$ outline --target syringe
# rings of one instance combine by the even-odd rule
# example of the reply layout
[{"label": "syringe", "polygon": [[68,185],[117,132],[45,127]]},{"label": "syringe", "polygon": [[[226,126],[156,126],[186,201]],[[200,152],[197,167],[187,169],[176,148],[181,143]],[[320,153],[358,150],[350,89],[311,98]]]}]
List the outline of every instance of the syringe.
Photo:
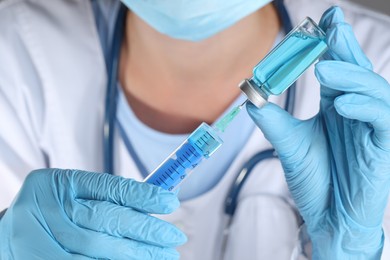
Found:
[{"label": "syringe", "polygon": [[223,142],[220,135],[226,128],[234,118],[238,115],[245,103],[238,106],[233,109],[216,123],[214,128],[204,122],[193,132],[189,136],[176,150],[153,171],[145,180],[145,182],[159,186],[167,190],[174,190],[191,172],[195,167],[201,163],[203,159],[211,157],[217,149],[221,146]]},{"label": "syringe", "polygon": [[[253,78],[244,80],[239,86],[253,104],[260,107],[267,103],[269,95],[279,95],[295,82],[301,74],[323,54],[327,50],[327,46],[325,42],[325,34],[318,25],[309,18],[306,18],[300,25],[295,28],[261,61],[253,68]],[[201,163],[203,159],[208,158],[221,146],[223,142],[220,135],[230,123],[239,113],[247,100],[243,104],[233,109],[220,120],[212,127],[205,123],[203,123],[159,166],[144,180],[147,182],[159,186],[167,190],[173,190],[186,178],[195,167]]]}]

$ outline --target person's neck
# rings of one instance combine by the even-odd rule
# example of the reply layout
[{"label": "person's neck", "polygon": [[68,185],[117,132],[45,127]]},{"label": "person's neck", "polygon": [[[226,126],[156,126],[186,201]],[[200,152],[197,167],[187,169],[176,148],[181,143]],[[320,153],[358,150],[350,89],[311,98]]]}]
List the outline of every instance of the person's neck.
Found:
[{"label": "person's neck", "polygon": [[251,76],[252,69],[257,63],[271,48],[279,31],[280,25],[277,14],[271,4],[240,21],[236,24],[211,38],[198,42],[192,42],[174,39],[159,33],[149,26],[133,13],[129,11],[126,23],[126,36],[121,50],[120,73],[120,79],[125,95],[135,114],[143,123],[156,130],[168,133],[187,133],[193,130],[203,121],[211,123],[237,98],[240,92],[237,86],[242,79]]}]

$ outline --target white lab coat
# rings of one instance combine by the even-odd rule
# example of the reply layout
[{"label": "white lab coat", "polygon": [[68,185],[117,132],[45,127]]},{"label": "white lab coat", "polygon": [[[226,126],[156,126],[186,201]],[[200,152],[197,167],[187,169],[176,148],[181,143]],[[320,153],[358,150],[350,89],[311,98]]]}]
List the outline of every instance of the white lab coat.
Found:
[{"label": "white lab coat", "polygon": [[[73,168],[100,172],[103,168],[102,136],[105,92],[107,78],[103,56],[90,3],[86,0],[1,0],[0,5],[0,204],[0,209],[8,207],[19,189],[25,177],[31,170],[44,167]],[[282,169],[277,160],[269,160],[257,166],[240,196],[240,203],[233,221],[224,259],[288,259],[295,244],[298,220],[292,207]],[[183,203],[180,209],[171,215],[162,217],[181,227],[188,236],[189,242],[179,249],[184,260],[200,259],[205,260],[217,259],[220,249],[223,221],[223,202],[228,189],[238,170],[254,153],[270,146],[259,130],[255,130],[252,136],[235,160],[222,180],[209,192]],[[353,25],[359,41],[374,65],[376,71],[390,81],[390,18],[342,1],[337,3],[343,8],[347,21]],[[298,80],[298,97],[296,101],[296,117],[307,118],[317,113],[319,101],[319,87],[311,69]],[[334,0],[313,1],[309,0],[286,0],[293,24],[297,24],[307,15],[318,21],[323,11],[338,1]],[[118,134],[115,141],[117,174],[137,179],[142,178]],[[384,226],[386,237],[390,232],[390,214],[387,210]],[[390,259],[389,245],[387,239],[383,259]]]}]

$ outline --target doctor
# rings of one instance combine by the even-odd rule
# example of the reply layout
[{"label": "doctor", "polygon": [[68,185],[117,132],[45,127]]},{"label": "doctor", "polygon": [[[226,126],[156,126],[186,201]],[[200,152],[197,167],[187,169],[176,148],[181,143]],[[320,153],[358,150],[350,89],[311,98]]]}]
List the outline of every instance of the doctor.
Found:
[{"label": "doctor", "polygon": [[[316,259],[389,259],[390,216],[386,210],[390,185],[390,86],[383,77],[390,77],[390,19],[344,1],[284,1],[294,25],[307,16],[320,20],[320,26],[326,31],[329,50],[318,65],[299,79],[294,118],[278,107],[284,104],[283,95],[261,109],[248,105],[249,115],[262,131],[256,128],[247,114],[243,113],[226,132],[224,150],[199,168],[182,187],[178,195],[139,181],[154,168],[202,121],[211,123],[243,99],[236,84],[250,75],[251,69],[283,35],[279,14],[270,1],[150,1],[124,0],[128,7],[125,32],[120,55],[114,153],[115,172],[103,174],[103,150],[102,139],[108,56],[120,1],[114,0],[87,1],[82,0],[6,0],[0,2],[0,174],[0,207],[4,209],[0,221],[0,259],[179,259],[207,259],[289,259],[296,244],[298,229],[301,223],[295,207],[304,220],[312,245],[312,257]],[[238,168],[255,153],[272,146],[277,150],[281,163],[275,159],[260,163],[243,191],[226,243],[223,248],[223,201]],[[338,8],[326,9],[335,4],[340,4],[346,15]],[[352,23],[357,40],[345,20]],[[163,214],[157,218],[147,213]]]}]

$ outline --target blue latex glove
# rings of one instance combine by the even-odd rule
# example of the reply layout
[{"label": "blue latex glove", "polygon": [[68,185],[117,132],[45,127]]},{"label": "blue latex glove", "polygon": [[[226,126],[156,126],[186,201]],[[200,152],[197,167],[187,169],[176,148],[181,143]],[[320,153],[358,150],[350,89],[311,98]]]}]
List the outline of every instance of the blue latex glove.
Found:
[{"label": "blue latex glove", "polygon": [[147,214],[151,213],[166,214],[171,212],[179,206],[179,202],[175,194],[152,185],[108,174],[102,174],[72,170],[47,169],[34,171],[28,176],[15,200],[0,221],[0,259],[88,259],[93,258],[116,259],[179,259],[179,253],[173,248],[186,242],[186,236],[174,226]]},{"label": "blue latex glove", "polygon": [[387,81],[372,71],[372,66],[360,48],[350,26],[344,22],[343,12],[334,6],[323,15],[320,25],[326,32],[328,45],[330,49],[316,66],[316,75],[321,85],[321,94],[320,111],[314,118],[303,121],[296,119],[274,104],[268,104],[259,110],[253,105],[248,105],[248,112],[277,151],[284,169],[289,188],[300,212],[306,223],[313,245],[313,259],[380,259],[384,240],[382,223],[390,189],[390,86]]}]

